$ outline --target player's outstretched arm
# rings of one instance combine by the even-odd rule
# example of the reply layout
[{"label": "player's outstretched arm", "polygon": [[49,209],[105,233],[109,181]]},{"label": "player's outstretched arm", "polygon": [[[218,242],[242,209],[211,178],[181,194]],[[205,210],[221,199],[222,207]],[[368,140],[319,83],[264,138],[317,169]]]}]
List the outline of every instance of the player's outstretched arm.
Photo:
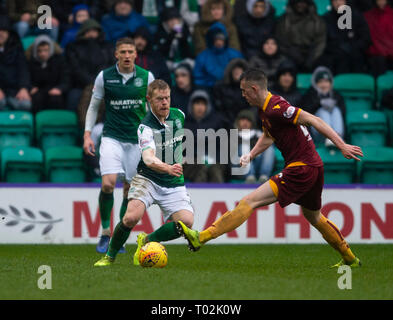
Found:
[{"label": "player's outstretched arm", "polygon": [[167,164],[163,162],[158,158],[155,155],[155,150],[151,148],[146,148],[142,153],[142,158],[145,164],[151,169],[160,173],[166,173],[170,175],[178,177],[182,175],[183,171],[182,169],[182,165],[177,163],[172,165]]},{"label": "player's outstretched arm", "polygon": [[245,166],[252,160],[256,157],[263,152],[273,144],[273,139],[268,136],[264,133],[263,133],[251,151],[247,154],[241,156],[240,160],[240,164],[242,167]]},{"label": "player's outstretched arm", "polygon": [[354,159],[360,162],[359,156],[363,157],[363,153],[360,147],[348,144],[346,144],[336,132],[325,122],[320,118],[313,115],[303,110],[302,110],[299,115],[298,119],[297,124],[301,125],[312,126],[319,132],[327,138],[331,140],[342,153],[345,158],[350,159]]}]

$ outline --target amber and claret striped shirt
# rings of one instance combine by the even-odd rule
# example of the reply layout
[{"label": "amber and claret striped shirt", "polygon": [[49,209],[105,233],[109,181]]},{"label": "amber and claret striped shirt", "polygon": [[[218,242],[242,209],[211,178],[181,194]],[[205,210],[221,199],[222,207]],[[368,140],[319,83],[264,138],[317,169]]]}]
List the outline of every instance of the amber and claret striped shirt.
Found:
[{"label": "amber and claret striped shirt", "polygon": [[262,121],[263,130],[265,134],[273,139],[276,146],[281,152],[285,162],[285,167],[307,165],[317,167],[323,166],[322,160],[317,152],[311,136],[306,126],[298,125],[297,121],[302,109],[292,106],[282,97],[277,95],[273,95],[269,92],[264,104],[258,109],[259,116]]}]

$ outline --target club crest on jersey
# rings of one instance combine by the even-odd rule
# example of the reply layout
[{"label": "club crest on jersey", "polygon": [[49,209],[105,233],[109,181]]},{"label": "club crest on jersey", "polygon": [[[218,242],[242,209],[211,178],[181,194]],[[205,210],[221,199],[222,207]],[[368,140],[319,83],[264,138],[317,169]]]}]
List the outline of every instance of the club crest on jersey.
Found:
[{"label": "club crest on jersey", "polygon": [[284,117],[289,119],[290,118],[292,117],[295,111],[295,107],[291,106],[283,113],[283,115]]},{"label": "club crest on jersey", "polygon": [[143,85],[143,81],[142,79],[138,77],[138,79],[137,77],[134,81],[134,85],[137,87],[141,87]]}]

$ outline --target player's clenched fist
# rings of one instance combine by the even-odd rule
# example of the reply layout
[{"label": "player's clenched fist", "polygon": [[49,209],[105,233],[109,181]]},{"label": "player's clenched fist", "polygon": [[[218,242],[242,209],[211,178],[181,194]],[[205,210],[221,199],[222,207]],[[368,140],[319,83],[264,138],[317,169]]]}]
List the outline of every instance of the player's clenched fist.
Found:
[{"label": "player's clenched fist", "polygon": [[170,175],[178,177],[182,175],[183,172],[182,165],[178,163],[177,163],[175,164],[174,164],[169,167],[168,174],[170,174]]},{"label": "player's clenched fist", "polygon": [[85,134],[84,138],[84,142],[83,147],[85,154],[93,156],[95,155],[95,146],[93,141],[90,136]]},{"label": "player's clenched fist", "polygon": [[244,154],[246,155],[242,155],[240,158],[240,166],[243,167],[244,167],[250,163],[251,159],[251,158],[250,154]]}]

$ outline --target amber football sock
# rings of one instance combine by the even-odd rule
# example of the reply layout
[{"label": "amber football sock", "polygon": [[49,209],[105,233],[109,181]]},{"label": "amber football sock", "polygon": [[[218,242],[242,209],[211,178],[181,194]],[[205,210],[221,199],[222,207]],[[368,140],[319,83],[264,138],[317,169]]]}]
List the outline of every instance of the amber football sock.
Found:
[{"label": "amber football sock", "polygon": [[217,220],[208,228],[199,234],[199,238],[202,243],[204,243],[212,239],[216,238],[225,233],[232,231],[238,227],[249,218],[252,213],[253,213],[254,209],[250,207],[246,201],[241,200],[237,206],[231,211],[228,211]]},{"label": "amber football sock", "polygon": [[345,262],[351,263],[355,259],[355,255],[352,252],[337,226],[320,213],[320,220],[314,225],[318,231],[322,234],[323,238],[336,250],[340,253]]}]

